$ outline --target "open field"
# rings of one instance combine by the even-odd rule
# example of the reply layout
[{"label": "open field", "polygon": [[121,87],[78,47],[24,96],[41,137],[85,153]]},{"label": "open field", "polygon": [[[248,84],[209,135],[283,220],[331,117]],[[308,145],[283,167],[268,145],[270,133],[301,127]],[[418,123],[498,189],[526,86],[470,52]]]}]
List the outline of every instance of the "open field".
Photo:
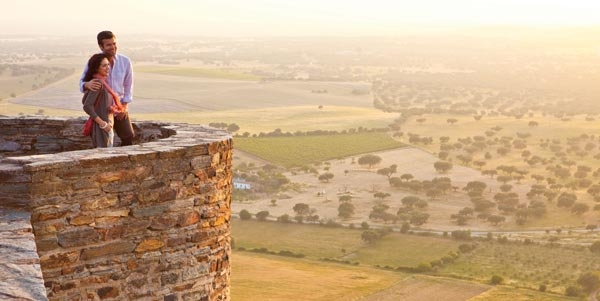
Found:
[{"label": "open field", "polygon": [[[341,300],[378,301],[415,300],[463,301],[476,296],[488,290],[489,286],[459,280],[420,276],[410,276],[403,273],[388,271],[366,267],[341,265],[331,263],[271,256],[246,252],[234,251],[232,257],[231,289],[232,300],[264,300],[268,301],[283,300]],[[547,295],[533,292],[529,295],[542,297]],[[566,298],[554,300],[570,300]]]},{"label": "open field", "polygon": [[[153,73],[135,72],[135,82],[134,101],[130,107],[131,115],[134,120],[158,120],[168,122],[182,122],[200,124],[215,122],[236,123],[240,128],[240,133],[247,132],[252,133],[269,132],[278,128],[284,131],[334,130],[339,131],[355,128],[382,128],[390,124],[397,114],[382,112],[373,108],[370,95],[352,95],[352,89],[369,89],[366,83],[336,82],[328,82],[278,81],[268,82],[168,75]],[[84,116],[81,106],[81,94],[78,90],[77,85],[80,74],[76,72],[58,82],[33,91],[18,91],[16,98],[0,101],[0,114],[12,116],[43,114],[47,116]],[[327,90],[329,93],[312,93],[313,90]]]},{"label": "open field", "polygon": [[581,300],[580,298],[572,297],[568,297],[560,294],[546,293],[541,293],[536,291],[506,286],[497,286],[467,301],[487,301],[491,300],[496,301],[566,301]]},{"label": "open field", "polygon": [[283,300],[305,300],[310,301],[325,300],[338,301],[356,300],[387,288],[407,277],[406,274],[364,267],[349,266],[310,260],[276,257],[248,252],[234,251],[232,255],[231,282],[231,300],[241,301],[262,300],[268,301]]},{"label": "open field", "polygon": [[300,166],[304,166],[334,159],[341,159],[350,156],[389,149],[394,149],[402,146],[403,144],[393,139],[386,132],[374,132],[372,133],[361,133],[330,135],[314,135],[291,137],[265,137],[253,138],[239,137],[235,139],[236,147],[241,150],[247,152],[276,164],[287,167]]},{"label": "open field", "polygon": [[[517,225],[512,218],[508,217],[506,222],[495,226],[480,219],[474,218],[465,225],[461,226],[451,219],[451,215],[472,204],[462,189],[469,181],[481,181],[489,185],[485,195],[491,198],[502,183],[483,175],[478,171],[469,167],[455,166],[447,173],[439,174],[432,165],[439,159],[429,153],[419,149],[409,147],[373,153],[382,158],[382,162],[376,167],[370,170],[353,162],[352,157],[327,161],[327,165],[323,164],[320,168],[326,167],[335,176],[327,183],[320,182],[315,174],[284,172],[287,178],[301,188],[299,191],[286,191],[282,193],[287,198],[278,198],[274,196],[264,196],[251,200],[233,199],[232,212],[237,213],[244,208],[252,213],[267,209],[272,217],[278,217],[284,214],[295,215],[292,209],[295,204],[304,203],[315,209],[320,218],[325,220],[330,219],[338,220],[338,196],[347,193],[352,194],[355,213],[352,218],[340,221],[346,224],[352,223],[358,225],[363,221],[377,225],[400,226],[373,221],[368,218],[370,212],[374,205],[382,203],[390,206],[389,212],[395,213],[402,206],[401,199],[416,193],[391,187],[386,177],[376,173],[376,169],[396,164],[398,169],[394,176],[399,176],[406,173],[412,174],[416,180],[430,180],[436,177],[448,177],[459,190],[455,192],[451,191],[434,200],[428,200],[428,206],[425,212],[430,215],[428,221],[419,228],[446,231],[459,229],[485,231],[504,231],[508,230],[519,231],[536,229],[538,230],[562,228],[582,228],[588,223],[596,223],[597,211],[590,211],[581,216],[573,214],[566,210],[549,205],[547,216],[539,220],[533,219],[531,224]],[[530,187],[526,184],[514,183],[512,190],[520,194],[523,200]],[[373,195],[375,191],[387,193],[391,195],[383,201],[376,199]],[[272,198],[277,198],[277,205],[273,207],[271,203]],[[242,163],[244,159],[239,159],[236,164]],[[318,194],[324,192],[323,196]]]},{"label": "open field", "polygon": [[[538,298],[533,300],[570,300],[563,296],[566,287],[574,284],[578,276],[586,272],[600,269],[600,260],[586,248],[578,247],[542,245],[513,242],[504,243],[494,240],[461,241],[437,236],[424,236],[394,233],[388,235],[372,244],[360,241],[360,229],[335,228],[313,225],[286,224],[271,222],[243,221],[234,218],[232,222],[232,232],[236,249],[245,248],[246,252],[234,251],[234,258],[241,254],[242,261],[247,259],[248,250],[264,248],[272,252],[288,251],[306,256],[301,260],[280,256],[259,255],[274,261],[288,262],[317,260],[322,258],[350,262],[354,265],[340,265],[340,269],[354,268],[385,267],[381,273],[393,272],[403,276],[403,272],[393,271],[398,267],[415,267],[421,263],[432,262],[453,253],[459,254],[455,260],[435,269],[430,273],[443,278],[408,278],[380,292],[384,295],[377,294],[360,300],[394,300],[387,297],[402,295],[415,299],[423,293],[418,288],[429,287],[433,291],[439,290],[446,291],[452,296],[452,288],[460,287],[460,283],[470,289],[459,290],[466,294],[474,293],[469,298],[487,290],[487,285],[492,275],[500,275],[504,280],[504,284],[514,287],[527,288],[518,290],[514,295],[522,300],[529,300],[525,297]],[[511,292],[499,287],[485,294],[490,298],[494,296],[508,296]],[[460,244],[475,244],[475,249],[469,252],[458,252]],[[546,284],[548,295],[537,290],[541,284]],[[273,278],[280,278],[276,275],[264,275],[264,279]],[[463,299],[441,299],[444,300],[468,300],[463,294]],[[465,282],[451,278],[469,279]],[[497,300],[481,298],[475,300]]]},{"label": "open field", "polygon": [[142,66],[144,67],[135,68],[135,73],[154,73],[159,74],[180,76],[208,78],[216,78],[236,80],[249,80],[256,81],[262,79],[258,76],[235,71],[233,70],[228,70],[191,67],[158,67]]},{"label": "open field", "polygon": [[[332,228],[315,225],[277,224],[269,222],[244,221],[235,218],[232,222],[232,234],[237,248],[242,247],[246,249],[267,248],[270,252],[291,251],[297,254],[302,254],[311,259],[318,259],[327,258],[355,262],[372,266],[415,267],[420,263],[435,260],[458,250],[459,242],[438,237],[425,237],[413,235],[390,234],[372,246],[367,244],[360,238],[363,230],[357,229],[351,230],[344,228]],[[323,244],[326,240],[327,244]]]},{"label": "open field", "polygon": [[[294,217],[293,205],[305,202],[322,221],[331,220],[359,228],[364,221],[374,228],[401,226],[368,218],[375,205],[388,205],[391,215],[401,210],[403,197],[419,194],[427,203],[428,222],[411,229],[436,231],[470,230],[478,236],[493,235],[494,241],[461,242],[436,236],[428,237],[393,233],[368,246],[360,237],[361,230],[233,220],[232,231],[237,247],[288,251],[305,255],[304,260],[234,250],[232,258],[232,300],[310,300],[438,300],[575,300],[560,296],[583,272],[600,270],[597,256],[584,247],[600,239],[600,232],[583,229],[600,223],[600,211],[591,209],[598,204],[573,175],[558,181],[561,187],[551,189],[552,167],[568,167],[572,175],[579,166],[599,169],[598,110],[596,79],[600,73],[591,68],[598,57],[558,51],[546,56],[546,47],[522,47],[531,56],[519,57],[516,51],[478,52],[487,56],[474,59],[472,53],[461,53],[467,45],[450,43],[421,52],[425,47],[399,47],[399,52],[377,52],[378,41],[356,53],[357,45],[344,49],[334,41],[321,41],[322,53],[302,50],[308,57],[297,58],[297,47],[289,47],[289,53],[253,57],[242,63],[219,51],[187,60],[181,52],[165,67],[140,45],[133,53],[146,60],[136,66],[135,99],[130,108],[133,119],[207,124],[213,122],[236,123],[240,128],[238,133],[285,132],[387,127],[391,123],[397,142],[385,137],[376,142],[362,137],[352,143],[366,143],[357,151],[349,152],[349,146],[331,138],[332,145],[302,137],[276,145],[276,155],[260,150],[241,151],[245,142],[260,143],[262,139],[235,139],[234,165],[250,162],[287,166],[299,144],[314,144],[334,150],[335,155],[326,157],[322,147],[304,151],[317,154],[315,161],[330,160],[313,166],[319,173],[330,172],[335,176],[328,183],[319,181],[316,174],[281,169],[292,184],[277,192],[232,200],[232,214],[237,215],[243,208],[254,214],[267,209],[270,221],[285,214]],[[496,225],[474,216],[461,226],[450,216],[474,204],[462,189],[469,181],[481,181],[487,185],[482,197],[491,201],[502,186],[497,177],[482,176],[481,170],[512,165],[526,172],[521,180],[509,180],[511,192],[518,193],[518,209],[524,209],[533,200],[526,195],[536,181],[530,176],[537,173],[547,179],[540,182],[557,193],[574,193],[590,209],[582,214],[571,213],[569,208],[557,207],[557,199],[543,200],[548,210],[542,218],[531,218],[519,225],[515,213],[502,214],[507,220]],[[17,95],[0,101],[0,115],[84,116],[77,82],[84,59],[55,58],[46,60],[39,56],[34,63],[49,66],[76,66],[75,74],[36,90],[32,85],[46,82],[46,77],[0,77],[0,100],[13,92]],[[391,187],[386,177],[375,172],[394,163],[399,168],[393,176],[409,174],[419,181],[428,181],[438,177],[448,177],[456,188],[434,198],[410,189]],[[438,260],[464,243],[477,245],[471,252],[460,254],[457,260],[431,272],[439,279],[410,275],[391,270]],[[441,137],[447,137],[453,148],[448,158],[455,166],[446,173],[438,173],[432,165],[439,160]],[[339,196],[351,195],[355,211],[352,217],[343,219],[338,216]],[[382,163],[369,169],[354,162],[366,151],[382,157]],[[541,146],[543,140],[560,140],[563,154]],[[480,149],[459,140],[485,136],[486,144]],[[530,165],[523,160],[525,151],[549,161]],[[504,277],[505,286],[488,287],[489,279],[494,274]],[[411,143],[412,147],[389,149],[378,142]],[[431,143],[409,142],[411,134],[432,138]],[[357,266],[323,262],[321,258],[361,263]],[[420,41],[393,40],[393,45],[420,45]],[[568,142],[585,134],[587,139],[575,147]],[[299,75],[312,73],[314,80],[290,80]],[[527,147],[516,148],[513,140],[524,140]],[[497,150],[506,144],[510,151],[502,156]],[[374,192],[390,193],[385,199],[375,198]],[[551,294],[537,292],[541,284],[546,285]],[[600,183],[591,173],[585,177],[593,184]],[[499,244],[498,237],[508,237],[512,242]],[[373,107],[374,103],[390,105],[379,110]],[[501,214],[495,206],[485,213]],[[587,144],[592,146],[585,155],[580,154]],[[555,247],[536,245],[555,241]],[[331,53],[332,46],[340,47],[340,53]],[[377,90],[378,82],[391,85]],[[300,161],[312,162],[307,153]],[[275,144],[263,143],[261,147],[273,148]],[[467,155],[469,160],[461,161],[458,155]],[[175,43],[164,46],[176,50]],[[482,115],[477,122],[472,115]]]},{"label": "open field", "polygon": [[452,279],[448,279],[420,276],[412,276],[405,279],[394,286],[385,290],[363,298],[358,301],[420,301],[425,300],[448,301],[460,301],[469,300],[487,291],[491,288],[486,285],[480,285],[469,282]]},{"label": "open field", "polygon": [[[140,72],[135,74],[134,100],[137,105],[131,107],[132,113],[174,113],[196,111],[242,110],[249,109],[274,108],[286,108],[292,106],[313,106],[318,112],[318,106],[340,106],[366,108],[372,108],[372,99],[369,94],[361,95],[352,94],[353,89],[369,89],[369,85],[365,83],[347,82],[330,82],[278,81],[266,82],[208,78],[168,75]],[[75,102],[71,100],[81,100],[81,94],[78,90],[78,82],[80,74],[77,72],[58,83],[20,95],[10,101],[11,103],[74,110],[80,110],[80,102]],[[313,90],[327,90],[329,93],[312,93]]]}]

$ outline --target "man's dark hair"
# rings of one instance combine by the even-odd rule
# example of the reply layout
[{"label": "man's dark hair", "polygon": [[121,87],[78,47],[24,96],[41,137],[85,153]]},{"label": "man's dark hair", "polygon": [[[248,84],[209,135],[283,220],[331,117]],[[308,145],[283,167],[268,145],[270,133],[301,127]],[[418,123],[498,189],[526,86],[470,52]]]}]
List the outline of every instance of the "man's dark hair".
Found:
[{"label": "man's dark hair", "polygon": [[103,40],[106,39],[111,39],[115,38],[115,35],[110,31],[102,31],[98,33],[97,38],[98,45],[102,46],[103,44]]}]

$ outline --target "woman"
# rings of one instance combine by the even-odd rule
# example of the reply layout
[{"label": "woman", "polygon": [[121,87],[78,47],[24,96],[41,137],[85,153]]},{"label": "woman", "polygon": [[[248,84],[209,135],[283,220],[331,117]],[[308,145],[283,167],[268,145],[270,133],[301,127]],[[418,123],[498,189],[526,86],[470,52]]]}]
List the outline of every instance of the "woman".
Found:
[{"label": "woman", "polygon": [[114,120],[114,114],[122,111],[123,109],[118,96],[105,81],[110,71],[110,64],[106,54],[99,53],[92,56],[88,62],[88,69],[84,77],[84,81],[89,81],[96,78],[102,82],[102,88],[97,91],[86,91],[83,97],[83,109],[90,117],[94,121],[91,134],[92,143],[94,147],[112,147],[114,134],[113,128]]}]

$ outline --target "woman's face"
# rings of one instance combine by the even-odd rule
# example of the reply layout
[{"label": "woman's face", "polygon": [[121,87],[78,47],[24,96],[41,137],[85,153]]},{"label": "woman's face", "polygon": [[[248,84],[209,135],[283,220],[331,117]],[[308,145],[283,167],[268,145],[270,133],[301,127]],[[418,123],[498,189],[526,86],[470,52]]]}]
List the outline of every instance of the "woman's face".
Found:
[{"label": "woman's face", "polygon": [[101,62],[99,67],[98,70],[98,74],[102,76],[108,76],[110,70],[110,66],[109,62],[107,58],[104,58]]}]

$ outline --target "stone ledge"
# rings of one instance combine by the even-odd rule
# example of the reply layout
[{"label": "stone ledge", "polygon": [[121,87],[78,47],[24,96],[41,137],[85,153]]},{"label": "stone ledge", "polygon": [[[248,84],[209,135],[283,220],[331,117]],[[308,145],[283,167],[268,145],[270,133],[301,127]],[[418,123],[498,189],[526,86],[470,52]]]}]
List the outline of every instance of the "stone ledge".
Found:
[{"label": "stone ledge", "polygon": [[31,226],[29,213],[13,209],[0,208],[0,300],[47,300],[45,289],[34,237]]},{"label": "stone ledge", "polygon": [[[8,118],[0,117],[0,300],[69,300],[78,299],[145,300],[149,294],[182,300],[193,293],[204,299],[216,295],[219,300],[229,300],[229,210],[221,210],[214,216],[201,216],[201,212],[212,211],[213,207],[230,208],[232,137],[225,131],[199,125],[140,122],[133,124],[138,138],[133,146],[97,149],[91,149],[90,139],[79,134],[85,119],[39,118]],[[196,269],[187,271],[189,278],[171,277],[169,273],[184,273],[184,265],[174,264],[173,270],[165,271],[160,263],[172,261],[193,262],[198,266],[218,266],[218,270]],[[146,279],[132,288],[128,275],[143,272]],[[210,250],[210,256],[194,257],[194,250],[203,246]],[[196,279],[207,281],[207,288],[198,287]],[[210,197],[215,201],[210,203],[195,201]],[[165,205],[165,211],[153,210]],[[223,192],[213,197],[215,189]],[[211,227],[198,227],[202,223]]]}]

